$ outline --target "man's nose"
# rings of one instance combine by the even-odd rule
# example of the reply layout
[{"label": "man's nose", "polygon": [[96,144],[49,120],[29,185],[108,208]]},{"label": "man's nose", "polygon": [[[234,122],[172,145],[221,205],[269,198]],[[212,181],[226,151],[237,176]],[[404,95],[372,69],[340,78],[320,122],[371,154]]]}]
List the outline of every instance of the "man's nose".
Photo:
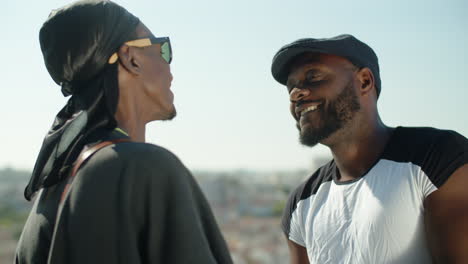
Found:
[{"label": "man's nose", "polygon": [[301,100],[305,97],[307,97],[310,93],[309,89],[305,89],[294,87],[290,92],[290,101],[292,102],[296,102]]}]

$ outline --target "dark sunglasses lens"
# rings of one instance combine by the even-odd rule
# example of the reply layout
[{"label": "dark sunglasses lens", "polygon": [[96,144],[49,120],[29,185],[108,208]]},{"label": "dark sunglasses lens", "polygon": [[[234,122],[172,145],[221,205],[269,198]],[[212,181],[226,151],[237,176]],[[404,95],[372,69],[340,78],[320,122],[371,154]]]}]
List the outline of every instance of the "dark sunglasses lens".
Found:
[{"label": "dark sunglasses lens", "polygon": [[171,50],[169,42],[163,42],[161,46],[161,53],[164,60],[168,63],[170,63],[172,58]]}]

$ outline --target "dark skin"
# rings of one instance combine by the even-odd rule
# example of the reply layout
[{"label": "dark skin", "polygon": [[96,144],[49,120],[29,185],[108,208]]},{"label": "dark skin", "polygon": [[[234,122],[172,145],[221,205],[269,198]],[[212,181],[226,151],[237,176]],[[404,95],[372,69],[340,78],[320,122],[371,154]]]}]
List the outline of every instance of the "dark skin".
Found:
[{"label": "dark skin", "polygon": [[[134,47],[123,44],[118,51],[119,58],[118,62],[119,100],[115,117],[120,128],[127,132],[133,141],[145,142],[145,127],[147,123],[157,120],[167,120],[172,118],[175,114],[175,108],[173,102],[174,96],[170,88],[173,77],[170,71],[170,66],[161,56],[161,48],[159,44],[145,47]],[[137,27],[135,32],[138,39],[145,38],[153,36],[152,32],[141,22]]]},{"label": "dark skin", "polygon": [[468,182],[468,164],[465,164],[454,172],[442,187],[428,196],[424,202],[425,212],[425,225],[428,242],[433,257],[434,263],[468,263],[468,194],[467,190]]},{"label": "dark skin", "polygon": [[[329,146],[340,174],[339,181],[349,181],[363,176],[378,160],[393,132],[393,128],[387,127],[380,118],[377,109],[377,96],[374,77],[370,69],[366,68],[358,69],[348,60],[339,56],[309,53],[295,60],[292,64],[287,84],[291,104],[290,109],[293,116],[296,120],[300,131],[319,127],[323,124],[319,112],[343,90],[347,84],[352,83],[362,109],[353,114],[352,122],[346,122],[343,127],[318,143]],[[441,188],[429,195],[425,201],[425,219],[428,242],[435,263],[468,263],[468,193],[466,189],[468,185],[468,164],[457,170]],[[305,248],[287,238],[292,264],[309,264],[307,253]],[[303,110],[317,105],[317,110],[308,112]]]},{"label": "dark skin", "polygon": [[[344,58],[337,56],[321,54],[311,54],[302,58],[294,64],[288,78],[288,86],[293,117],[298,121],[300,129],[307,129],[307,126],[318,126],[322,121],[312,112],[306,117],[300,117],[299,112],[315,102],[321,102],[325,104],[336,97],[350,81],[354,84],[355,91],[358,96],[361,108],[353,118],[353,122],[349,122],[341,129],[337,131],[327,138],[320,142],[330,148],[341,175],[339,181],[347,181],[361,177],[378,159],[391,135],[392,129],[386,126],[381,120],[377,112],[376,101],[377,97],[374,86],[375,84],[372,72],[367,68],[359,70],[350,62]],[[297,104],[302,101],[312,101],[309,103]],[[308,76],[309,80],[305,81]]]}]

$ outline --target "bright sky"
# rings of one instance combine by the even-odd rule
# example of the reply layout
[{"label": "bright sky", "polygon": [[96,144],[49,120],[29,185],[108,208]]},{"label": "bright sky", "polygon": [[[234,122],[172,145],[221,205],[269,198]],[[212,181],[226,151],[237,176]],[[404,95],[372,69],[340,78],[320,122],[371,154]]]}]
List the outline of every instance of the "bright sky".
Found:
[{"label": "bright sky", "polygon": [[[137,16],[158,36],[170,36],[174,52],[174,59],[171,67],[174,77],[172,88],[179,117],[170,122],[154,122],[147,126],[147,141],[166,147],[178,155],[190,169],[228,169],[239,168],[263,170],[309,168],[314,159],[328,154],[328,149],[322,146],[307,149],[299,144],[295,123],[289,113],[287,90],[274,81],[270,74],[271,58],[282,45],[302,37],[329,37],[344,33],[350,33],[367,43],[376,51],[380,61],[382,84],[382,91],[379,101],[379,112],[387,125],[430,126],[455,130],[468,137],[467,99],[468,95],[468,15],[468,2],[461,0],[413,0],[380,1],[370,0],[343,1],[331,0],[242,0],[230,1],[208,0],[169,0],[163,1],[123,0],[117,2]],[[31,170],[43,139],[55,115],[66,102],[58,87],[50,78],[44,66],[38,40],[39,29],[51,10],[65,5],[71,1],[48,0],[44,1],[4,1],[2,5],[0,49],[3,53],[0,68],[3,94],[0,98],[1,128],[0,167],[8,166]]]}]

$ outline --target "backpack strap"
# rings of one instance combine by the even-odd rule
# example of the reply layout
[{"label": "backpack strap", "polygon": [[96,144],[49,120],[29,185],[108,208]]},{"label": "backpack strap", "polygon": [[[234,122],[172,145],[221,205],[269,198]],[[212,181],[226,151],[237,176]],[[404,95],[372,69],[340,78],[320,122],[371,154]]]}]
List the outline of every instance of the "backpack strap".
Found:
[{"label": "backpack strap", "polygon": [[128,138],[119,138],[121,139],[117,139],[106,141],[104,141],[93,146],[89,148],[84,148],[82,152],[79,155],[72,169],[70,176],[68,177],[68,181],[62,193],[60,201],[60,205],[62,204],[66,196],[69,192],[73,181],[76,174],[80,168],[83,164],[85,162],[94,154],[99,150],[107,146],[118,143],[123,142],[127,142],[131,140]]}]

